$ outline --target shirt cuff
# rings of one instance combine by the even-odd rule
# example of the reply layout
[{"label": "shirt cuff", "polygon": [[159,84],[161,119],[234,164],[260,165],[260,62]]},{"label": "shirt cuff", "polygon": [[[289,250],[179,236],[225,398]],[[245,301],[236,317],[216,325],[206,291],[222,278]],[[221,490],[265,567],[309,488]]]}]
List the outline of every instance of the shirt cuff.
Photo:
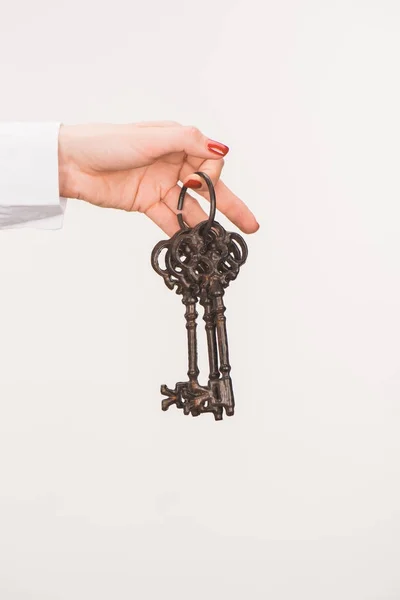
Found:
[{"label": "shirt cuff", "polygon": [[62,228],[67,199],[59,196],[58,155],[58,140],[60,123],[22,123],[0,123],[0,229],[31,227],[42,229],[58,229]]}]

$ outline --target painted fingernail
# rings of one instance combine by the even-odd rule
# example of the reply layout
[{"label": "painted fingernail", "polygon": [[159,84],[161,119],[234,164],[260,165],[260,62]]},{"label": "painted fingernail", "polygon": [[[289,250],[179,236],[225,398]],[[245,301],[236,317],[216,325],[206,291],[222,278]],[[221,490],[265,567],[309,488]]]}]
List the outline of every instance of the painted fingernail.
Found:
[{"label": "painted fingernail", "polygon": [[207,146],[209,150],[220,156],[225,156],[229,151],[229,147],[219,142],[212,140],[211,139]]},{"label": "painted fingernail", "polygon": [[200,181],[192,179],[189,179],[184,185],[185,187],[193,189],[198,189],[202,187],[202,183]]}]

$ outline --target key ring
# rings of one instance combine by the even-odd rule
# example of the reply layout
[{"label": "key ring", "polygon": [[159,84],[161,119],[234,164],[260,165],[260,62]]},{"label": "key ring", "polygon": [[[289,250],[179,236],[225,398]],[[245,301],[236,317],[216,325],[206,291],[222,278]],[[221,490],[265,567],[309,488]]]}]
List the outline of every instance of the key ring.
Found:
[{"label": "key ring", "polygon": [[[210,211],[208,220],[205,224],[203,234],[205,238],[210,230],[215,219],[216,209],[216,199],[215,190],[211,179],[206,173],[200,172],[195,172],[196,175],[198,175],[204,179],[207,185],[210,196]],[[182,212],[183,208],[185,195],[187,191],[187,187],[183,186],[180,193],[177,208],[177,210]],[[183,219],[182,213],[180,212],[177,216],[178,220],[181,230],[187,229]]]}]

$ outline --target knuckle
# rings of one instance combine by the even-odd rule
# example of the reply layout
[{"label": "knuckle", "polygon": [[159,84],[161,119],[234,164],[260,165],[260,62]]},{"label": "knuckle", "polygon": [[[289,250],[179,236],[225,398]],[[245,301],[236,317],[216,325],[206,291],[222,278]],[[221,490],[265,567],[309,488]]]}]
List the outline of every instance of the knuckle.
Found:
[{"label": "knuckle", "polygon": [[200,138],[202,135],[200,131],[197,127],[193,126],[187,126],[187,128],[186,129],[188,134],[192,137],[196,138]]}]

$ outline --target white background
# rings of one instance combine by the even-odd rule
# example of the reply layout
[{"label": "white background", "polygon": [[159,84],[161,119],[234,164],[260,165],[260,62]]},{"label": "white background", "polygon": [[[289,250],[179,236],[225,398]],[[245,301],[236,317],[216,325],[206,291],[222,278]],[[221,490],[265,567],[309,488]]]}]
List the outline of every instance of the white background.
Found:
[{"label": "white background", "polygon": [[0,235],[0,600],[262,599],[281,600],[392,600],[400,598],[400,302],[399,113],[400,3],[396,0],[229,0],[128,2],[3,0],[0,25],[1,120],[60,120],[66,123],[171,119],[194,126],[232,147],[225,166],[225,182],[250,205],[262,226],[256,235],[247,237],[250,259],[227,293],[227,317],[238,414],[218,424],[211,417],[187,418],[174,409],[161,413],[159,384],[173,385],[187,374],[183,305],[152,270],[148,260],[154,244],[165,235],[142,215],[107,211],[71,199],[61,232],[5,231]]}]

